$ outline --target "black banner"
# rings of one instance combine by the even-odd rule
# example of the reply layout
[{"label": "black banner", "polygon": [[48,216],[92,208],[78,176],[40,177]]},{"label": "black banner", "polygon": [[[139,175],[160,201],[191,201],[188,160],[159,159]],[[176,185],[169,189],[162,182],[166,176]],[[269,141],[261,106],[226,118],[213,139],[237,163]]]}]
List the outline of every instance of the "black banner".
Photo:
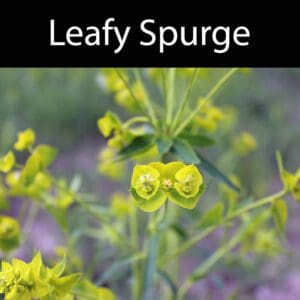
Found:
[{"label": "black banner", "polygon": [[1,10],[0,35],[1,44],[0,67],[169,67],[173,66],[184,67],[300,67],[300,44],[297,40],[299,26],[297,20],[292,18],[280,23],[277,16],[273,15],[254,16],[250,18],[240,17],[233,18],[225,15],[221,18],[211,18],[206,13],[190,14],[186,13],[178,14],[155,14],[137,13],[134,17],[112,11],[106,14],[105,9],[95,16],[66,14],[62,15],[53,14],[21,13],[16,14],[12,11]]}]

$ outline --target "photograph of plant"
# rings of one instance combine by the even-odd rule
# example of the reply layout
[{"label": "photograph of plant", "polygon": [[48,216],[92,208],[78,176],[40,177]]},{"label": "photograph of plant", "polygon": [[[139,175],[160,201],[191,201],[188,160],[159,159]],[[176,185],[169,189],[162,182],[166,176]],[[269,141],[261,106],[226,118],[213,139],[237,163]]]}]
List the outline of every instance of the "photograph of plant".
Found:
[{"label": "photograph of plant", "polygon": [[86,300],[188,300],[281,299],[294,300],[300,298],[299,216],[300,210],[300,117],[300,69],[139,68],[110,68],[106,69],[0,69],[0,250],[1,258],[0,281],[0,299]]}]

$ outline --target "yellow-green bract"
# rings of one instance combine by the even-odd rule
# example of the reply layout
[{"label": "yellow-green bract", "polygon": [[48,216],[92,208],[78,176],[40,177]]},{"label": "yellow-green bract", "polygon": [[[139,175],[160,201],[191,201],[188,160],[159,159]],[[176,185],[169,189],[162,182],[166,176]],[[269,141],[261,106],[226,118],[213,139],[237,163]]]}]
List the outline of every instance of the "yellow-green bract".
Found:
[{"label": "yellow-green bract", "polygon": [[15,157],[13,153],[14,152],[9,151],[4,157],[0,158],[0,172],[2,172],[6,173],[10,171],[14,165],[15,163]]},{"label": "yellow-green bract", "polygon": [[71,290],[80,278],[80,274],[73,274],[61,277],[62,274],[65,268],[65,259],[52,268],[45,267],[43,264],[41,254],[37,253],[29,264],[19,259],[13,259],[11,264],[3,260],[0,275],[0,294],[4,294],[6,300],[29,300],[33,298],[36,298],[44,300],[53,299],[72,299]]},{"label": "yellow-green bract", "polygon": [[29,148],[34,144],[35,140],[35,134],[33,130],[31,129],[26,129],[25,131],[21,132],[18,133],[18,139],[16,143],[14,144],[14,148],[19,151],[22,151]]},{"label": "yellow-green bract", "polygon": [[164,204],[167,199],[186,209],[193,209],[196,205],[200,197],[204,190],[203,177],[195,165],[186,165],[182,162],[171,162],[167,164],[164,164],[160,162],[155,162],[148,165],[136,165],[133,171],[131,182],[131,193],[136,201],[139,208],[147,212],[152,212],[157,210]]}]

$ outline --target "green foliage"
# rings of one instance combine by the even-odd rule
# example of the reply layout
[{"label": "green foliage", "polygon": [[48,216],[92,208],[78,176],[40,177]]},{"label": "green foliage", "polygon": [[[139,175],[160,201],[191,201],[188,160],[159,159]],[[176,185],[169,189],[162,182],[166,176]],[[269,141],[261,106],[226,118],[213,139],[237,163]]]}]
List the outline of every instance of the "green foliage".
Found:
[{"label": "green foliage", "polygon": [[[216,94],[239,69],[227,70],[218,78],[209,77],[210,89],[201,93],[196,89],[199,77],[203,82],[210,72],[206,69],[141,69],[103,69],[98,79],[126,113],[119,114],[108,110],[97,122],[98,129],[108,143],[100,151],[98,161],[98,171],[116,180],[124,179],[126,189],[131,188],[129,193],[114,192],[105,206],[99,197],[88,193],[81,193],[81,178],[76,174],[71,182],[52,173],[51,167],[57,156],[57,149],[44,144],[36,144],[36,135],[32,129],[21,130],[13,147],[17,154],[12,150],[0,158],[0,208],[4,210],[15,197],[20,198],[23,203],[19,219],[0,214],[0,249],[10,255],[26,240],[37,211],[42,208],[52,215],[66,237],[66,247],[58,253],[63,259],[51,269],[44,265],[40,253],[36,254],[30,264],[14,258],[11,264],[3,261],[0,276],[0,292],[8,299],[27,299],[36,298],[44,300],[58,299],[67,300],[75,299],[115,300],[117,296],[109,289],[100,285],[104,284],[117,290],[122,298],[137,300],[157,299],[159,290],[162,298],[183,300],[192,285],[206,277],[219,267],[218,263],[225,263],[229,255],[246,255],[250,253],[263,258],[276,256],[285,251],[283,235],[288,217],[288,208],[284,198],[290,193],[299,202],[300,172],[290,173],[283,168],[281,157],[277,154],[279,169],[283,187],[279,192],[256,200],[254,196],[246,196],[244,181],[234,175],[238,165],[259,146],[253,135],[244,129],[236,128],[236,111],[229,107],[219,107],[214,103]],[[202,252],[201,241],[217,230],[221,239],[216,249],[209,249],[200,263],[179,284],[180,257],[197,244],[197,251]],[[82,245],[91,247],[89,264],[85,265],[79,250]],[[85,273],[81,281],[79,273]],[[196,206],[201,197],[201,205]],[[71,275],[63,276],[65,271]],[[67,263],[66,252],[69,258]]]}]

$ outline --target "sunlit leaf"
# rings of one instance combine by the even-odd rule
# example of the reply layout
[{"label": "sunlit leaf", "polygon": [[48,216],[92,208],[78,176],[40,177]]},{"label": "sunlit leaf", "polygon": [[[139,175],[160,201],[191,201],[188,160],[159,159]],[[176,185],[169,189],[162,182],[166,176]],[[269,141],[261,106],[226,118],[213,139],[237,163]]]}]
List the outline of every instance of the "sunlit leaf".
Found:
[{"label": "sunlit leaf", "polygon": [[0,158],[0,172],[2,172],[6,173],[10,171],[13,167],[15,164],[15,157],[13,153],[14,152],[9,151],[6,155]]}]

